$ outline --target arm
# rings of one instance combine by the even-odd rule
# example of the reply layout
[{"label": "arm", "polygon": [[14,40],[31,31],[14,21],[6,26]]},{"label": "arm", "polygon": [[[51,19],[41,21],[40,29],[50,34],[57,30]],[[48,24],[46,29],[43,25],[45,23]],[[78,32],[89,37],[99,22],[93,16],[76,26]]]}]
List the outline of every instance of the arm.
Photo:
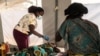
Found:
[{"label": "arm", "polygon": [[62,37],[60,35],[58,31],[56,33],[55,41],[57,42],[61,41]]},{"label": "arm", "polygon": [[59,29],[56,33],[55,36],[56,34],[55,41],[57,42],[62,41],[60,40],[64,39],[66,32],[66,25],[67,27],[66,22],[65,20],[61,25]]},{"label": "arm", "polygon": [[43,37],[43,35],[34,30],[35,28],[35,26],[33,25],[29,25],[29,27],[30,33],[34,33],[33,34],[39,37]]},{"label": "arm", "polygon": [[39,37],[41,37],[47,41],[49,40],[49,37],[47,35],[43,35],[34,30],[35,28],[35,26],[31,24],[30,26],[29,24],[29,28],[31,35],[33,33],[35,35]]}]

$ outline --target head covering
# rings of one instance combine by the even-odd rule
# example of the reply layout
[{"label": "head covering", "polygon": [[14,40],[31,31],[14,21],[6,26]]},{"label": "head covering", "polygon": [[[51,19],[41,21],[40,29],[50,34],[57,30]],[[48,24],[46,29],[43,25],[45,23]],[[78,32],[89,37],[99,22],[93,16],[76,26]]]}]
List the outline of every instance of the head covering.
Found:
[{"label": "head covering", "polygon": [[73,3],[67,8],[66,8],[64,12],[65,12],[65,15],[78,16],[80,16],[84,14],[88,13],[88,10],[83,4],[79,3]]}]

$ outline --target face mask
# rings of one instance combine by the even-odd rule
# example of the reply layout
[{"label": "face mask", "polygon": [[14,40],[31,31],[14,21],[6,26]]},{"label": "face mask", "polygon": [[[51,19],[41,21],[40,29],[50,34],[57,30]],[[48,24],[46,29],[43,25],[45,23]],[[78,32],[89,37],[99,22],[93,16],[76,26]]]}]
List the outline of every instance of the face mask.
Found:
[{"label": "face mask", "polygon": [[36,18],[41,19],[42,19],[42,16],[39,16]]}]

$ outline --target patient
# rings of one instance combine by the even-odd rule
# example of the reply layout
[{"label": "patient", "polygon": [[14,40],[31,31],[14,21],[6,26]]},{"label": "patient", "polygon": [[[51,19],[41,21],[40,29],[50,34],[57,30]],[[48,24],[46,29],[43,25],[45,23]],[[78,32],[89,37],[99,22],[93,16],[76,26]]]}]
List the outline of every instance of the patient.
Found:
[{"label": "patient", "polygon": [[58,49],[54,43],[44,43],[44,44],[36,46],[32,46],[26,49],[24,49],[20,51],[15,53],[15,56],[29,56],[27,55],[32,56],[42,56],[40,55],[45,56],[56,56],[58,52],[59,53],[60,53],[60,49]]}]

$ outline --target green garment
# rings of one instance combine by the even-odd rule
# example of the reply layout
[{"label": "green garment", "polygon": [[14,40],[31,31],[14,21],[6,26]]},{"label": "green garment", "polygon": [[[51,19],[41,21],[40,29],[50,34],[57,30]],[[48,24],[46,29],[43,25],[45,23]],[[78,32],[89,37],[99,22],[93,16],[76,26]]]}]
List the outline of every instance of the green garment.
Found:
[{"label": "green garment", "polygon": [[95,53],[100,53],[100,37],[98,27],[96,25],[89,21],[78,18],[74,19],[68,19],[64,21],[59,29],[59,31],[58,31],[61,37],[64,39],[65,43],[68,43],[69,47],[69,51],[70,50],[74,53],[88,54]]},{"label": "green garment", "polygon": [[53,48],[52,46],[47,43],[44,44],[36,46],[33,46],[22,50],[15,53],[15,56],[29,56],[27,55],[34,56],[55,56],[56,54],[56,53]]}]

